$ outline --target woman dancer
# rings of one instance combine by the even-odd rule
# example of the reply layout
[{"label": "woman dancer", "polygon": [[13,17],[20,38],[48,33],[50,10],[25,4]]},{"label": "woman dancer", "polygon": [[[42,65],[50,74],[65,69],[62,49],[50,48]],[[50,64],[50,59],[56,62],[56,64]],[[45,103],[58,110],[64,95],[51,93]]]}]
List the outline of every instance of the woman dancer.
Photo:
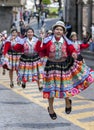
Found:
[{"label": "woman dancer", "polygon": [[2,34],[0,32],[0,68],[2,66],[1,63],[2,50],[2,45],[3,43],[2,38]]},{"label": "woman dancer", "polygon": [[45,66],[44,73],[44,80],[43,93],[43,97],[48,99],[49,106],[48,107],[48,111],[51,118],[51,119],[55,120],[57,117],[56,113],[55,113],[53,105],[54,103],[54,98],[65,98],[66,108],[65,106],[65,111],[68,115],[71,112],[72,108],[72,102],[69,98],[69,97],[74,96],[79,93],[83,90],[87,88],[90,84],[94,82],[94,71],[93,71],[89,68],[81,61],[76,60],[77,58],[77,54],[75,49],[72,44],[69,45],[64,39],[62,36],[64,35],[66,29],[64,24],[62,21],[55,22],[57,23],[52,26],[54,35],[45,39],[44,40],[43,45],[40,40],[37,43],[35,49],[40,55],[41,57],[43,56],[47,56],[48,58]]},{"label": "woman dancer", "polygon": [[23,40],[18,36],[17,29],[12,29],[11,32],[11,34],[7,39],[4,45],[3,50],[3,59],[2,64],[3,68],[9,70],[10,85],[11,89],[12,88],[14,87],[13,78],[13,71],[16,71],[17,74],[18,70],[19,60],[23,50],[22,49]]},{"label": "woman dancer", "polygon": [[[5,29],[2,33],[1,31],[1,38],[0,42],[1,40],[0,49],[1,55],[1,59],[2,61],[2,54],[4,45],[7,38],[7,31]],[[6,72],[4,68],[3,67],[3,71],[2,74],[5,75],[5,71]],[[1,61],[1,66],[2,66],[2,62]]]},{"label": "woman dancer", "polygon": [[[83,60],[83,58],[80,53],[82,49],[85,49],[89,47],[89,42],[87,42],[87,43],[83,41],[79,41],[78,38],[77,33],[76,32],[72,32],[70,36],[70,38],[72,41],[73,45],[77,52],[78,56],[77,60]],[[82,42],[83,42],[83,43],[82,44]]]},{"label": "woman dancer", "polygon": [[25,53],[21,56],[19,65],[18,78],[19,81],[22,81],[22,88],[25,88],[26,86],[26,82],[29,82],[36,81],[38,85],[39,90],[40,90],[41,92],[42,88],[40,84],[40,80],[44,79],[43,78],[43,69],[44,71],[43,63],[40,58],[38,54],[38,52],[37,54],[34,50],[34,48],[37,42],[38,38],[37,39],[34,35],[34,30],[32,28],[28,28],[26,32],[27,37],[25,39],[23,46],[23,53]]}]

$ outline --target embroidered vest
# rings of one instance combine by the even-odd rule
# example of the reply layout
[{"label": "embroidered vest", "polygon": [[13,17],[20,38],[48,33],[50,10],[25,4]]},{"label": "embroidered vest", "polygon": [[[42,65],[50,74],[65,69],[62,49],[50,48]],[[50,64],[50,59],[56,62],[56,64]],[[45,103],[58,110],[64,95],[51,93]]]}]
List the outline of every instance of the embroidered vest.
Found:
[{"label": "embroidered vest", "polygon": [[49,57],[52,58],[59,60],[59,59],[67,57],[66,46],[65,40],[62,44],[61,42],[56,42],[52,43],[52,45],[50,47]]},{"label": "embroidered vest", "polygon": [[36,43],[37,42],[33,40],[29,41],[28,38],[24,44],[24,53],[28,54],[32,54],[35,53],[34,48]]},{"label": "embroidered vest", "polygon": [[80,53],[80,43],[81,45],[80,41],[76,41],[76,43],[75,41],[73,45],[79,55]]}]

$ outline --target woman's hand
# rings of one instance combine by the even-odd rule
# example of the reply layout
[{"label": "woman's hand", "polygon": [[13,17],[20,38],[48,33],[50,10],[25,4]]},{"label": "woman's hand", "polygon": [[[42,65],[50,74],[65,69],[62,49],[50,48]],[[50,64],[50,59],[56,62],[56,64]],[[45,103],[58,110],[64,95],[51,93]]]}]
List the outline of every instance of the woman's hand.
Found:
[{"label": "woman's hand", "polygon": [[45,37],[45,32],[41,31],[40,32],[40,36],[43,40]]}]

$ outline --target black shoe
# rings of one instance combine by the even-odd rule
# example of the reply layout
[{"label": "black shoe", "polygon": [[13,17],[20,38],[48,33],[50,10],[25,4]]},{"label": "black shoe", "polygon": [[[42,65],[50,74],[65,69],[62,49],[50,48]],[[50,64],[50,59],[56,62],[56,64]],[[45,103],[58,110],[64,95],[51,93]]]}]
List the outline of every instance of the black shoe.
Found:
[{"label": "black shoe", "polygon": [[40,92],[43,90],[43,87],[40,87],[38,88]]},{"label": "black shoe", "polygon": [[3,70],[2,74],[5,75],[5,70]]},{"label": "black shoe", "polygon": [[47,108],[48,110],[48,112],[51,119],[54,120],[58,117],[57,116],[55,112],[52,114],[49,113],[49,107]]},{"label": "black shoe", "polygon": [[72,100],[70,99],[69,98],[70,106],[68,109],[66,106],[65,110],[66,114],[70,114],[72,110]]},{"label": "black shoe", "polygon": [[13,88],[14,86],[14,84],[12,83],[10,83],[10,87]]},{"label": "black shoe", "polygon": [[26,84],[24,83],[22,83],[22,87],[23,89],[26,88]]}]

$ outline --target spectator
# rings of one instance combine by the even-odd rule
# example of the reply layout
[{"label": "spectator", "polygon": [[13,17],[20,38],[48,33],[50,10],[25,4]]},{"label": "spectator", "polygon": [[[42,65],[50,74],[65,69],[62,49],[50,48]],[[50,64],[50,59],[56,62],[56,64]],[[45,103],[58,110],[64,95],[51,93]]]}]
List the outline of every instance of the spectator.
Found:
[{"label": "spectator", "polygon": [[94,42],[92,38],[88,41],[90,42],[89,50],[93,52],[94,52]]},{"label": "spectator", "polygon": [[45,16],[44,12],[41,17],[41,26],[45,25],[44,24]]},{"label": "spectator", "polygon": [[67,35],[66,34],[67,38],[71,38],[70,37],[72,30],[72,26],[68,21],[66,25]]},{"label": "spectator", "polygon": [[40,14],[38,12],[36,15],[38,27],[39,28],[40,16]]},{"label": "spectator", "polygon": [[92,40],[94,40],[94,23],[93,23],[91,28],[92,32]]}]

